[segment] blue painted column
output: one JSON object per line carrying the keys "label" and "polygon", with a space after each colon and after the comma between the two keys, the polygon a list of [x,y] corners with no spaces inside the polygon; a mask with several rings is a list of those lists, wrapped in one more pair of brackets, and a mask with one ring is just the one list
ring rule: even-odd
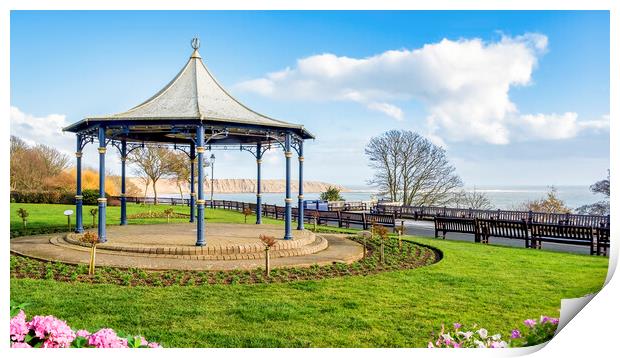
{"label": "blue painted column", "polygon": [[299,145],[299,151],[298,156],[299,164],[299,181],[298,188],[299,186],[298,201],[298,216],[297,221],[298,223],[297,230],[304,230],[304,215],[303,200],[304,196],[303,187],[303,164],[304,160],[303,153],[303,140],[300,140]]}
{"label": "blue painted column", "polygon": [[284,239],[288,240],[292,239],[291,226],[291,206],[292,200],[291,196],[290,183],[291,179],[290,175],[291,159],[292,155],[291,148],[291,134],[287,132],[285,135],[285,159],[286,164],[285,169],[286,173],[285,174],[286,182],[285,189],[286,187],[285,210],[285,232]]}
{"label": "blue painted column", "polygon": [[196,203],[195,182],[194,183],[195,172],[194,174],[196,159],[195,148],[195,144],[191,142],[190,147],[190,217],[189,222],[191,223],[195,222],[195,207]]}
{"label": "blue painted column", "polygon": [[256,154],[257,172],[257,180],[256,211],[256,224],[262,224],[262,208],[261,185],[261,175],[262,153],[262,145],[259,141],[259,143],[257,143]]}
{"label": "blue painted column", "polygon": [[105,127],[100,126],[98,130],[99,148],[98,147],[99,155],[99,198],[97,199],[98,203],[98,230],[99,242],[103,243],[107,241],[106,234],[106,208],[107,200],[105,196],[105,162],[106,144]]}
{"label": "blue painted column", "polygon": [[82,184],[82,169],[81,165],[82,149],[83,138],[81,134],[77,134],[76,137],[77,138],[76,145],[76,178],[76,194],[75,198],[76,208],[76,222],[75,233],[83,233],[83,207]]}
{"label": "blue painted column", "polygon": [[205,150],[204,143],[204,127],[201,123],[197,128],[196,137],[197,166],[198,172],[197,174],[198,178],[197,187],[198,185],[197,216],[197,237],[196,246],[205,246],[206,244],[205,240],[204,215],[205,206],[204,189],[204,180],[203,159]]}
{"label": "blue painted column", "polygon": [[127,203],[126,194],[126,171],[127,149],[127,145],[125,140],[121,140],[121,191],[120,195],[121,209],[120,207],[121,212],[120,225],[128,225],[127,216],[126,201]]}

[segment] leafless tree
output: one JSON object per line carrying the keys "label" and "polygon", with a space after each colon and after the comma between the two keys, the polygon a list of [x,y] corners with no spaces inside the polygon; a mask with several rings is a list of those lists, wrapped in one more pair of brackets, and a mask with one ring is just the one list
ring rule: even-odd
{"label": "leafless tree", "polygon": [[59,176],[69,167],[69,157],[55,149],[44,145],[29,146],[26,142],[15,136],[11,136],[10,149],[10,184],[12,190],[41,190],[52,189],[47,186]]}
{"label": "leafless tree", "polygon": [[382,195],[387,195],[391,201],[396,201],[399,199],[400,177],[399,173],[400,169],[399,161],[400,143],[402,133],[394,130],[387,132],[380,136],[371,138],[370,142],[366,145],[365,152],[369,159],[371,168],[375,169],[375,173],[373,178],[369,180],[369,184],[377,186]]}
{"label": "leafless tree", "polygon": [[163,147],[145,147],[134,150],[128,157],[129,163],[133,165],[136,175],[140,176],[148,189],[149,182],[152,183],[154,195],[154,204],[157,204],[157,193],[156,184],[159,179],[173,173],[174,158],[174,154],[170,149]]}
{"label": "leafless tree", "polygon": [[188,157],[185,153],[173,153],[171,167],[171,174],[173,177],[176,186],[181,196],[181,199],[183,199],[183,189],[187,184],[188,186],[191,184],[191,180],[190,161]]}
{"label": "leafless tree", "polygon": [[489,210],[494,209],[490,199],[486,193],[478,191],[474,188],[473,191],[460,190],[454,193],[454,200],[452,203],[458,208],[467,208],[485,210]]}
{"label": "leafless tree", "polygon": [[452,198],[452,191],[463,185],[454,168],[449,162],[444,149],[434,144],[422,136],[414,132],[403,130],[391,130],[371,139],[365,148],[365,152],[375,173],[369,184],[377,186],[381,192],[389,197],[391,201],[402,201],[403,205],[427,206],[440,205],[446,205]]}
{"label": "leafless tree", "polygon": [[43,144],[39,144],[33,148],[43,159],[45,164],[47,173],[51,175],[56,175],[64,170],[69,168],[70,159],[68,155],[60,152],[56,149]]}

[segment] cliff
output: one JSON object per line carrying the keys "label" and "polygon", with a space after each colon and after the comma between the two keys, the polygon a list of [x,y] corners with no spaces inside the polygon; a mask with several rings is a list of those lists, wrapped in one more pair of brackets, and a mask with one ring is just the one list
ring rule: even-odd
{"label": "cliff", "polygon": [[[214,179],[214,193],[254,193],[256,188],[256,179]],[[349,191],[348,189],[338,185],[317,181],[304,181],[304,192],[309,193],[317,193],[324,192],[330,186],[339,188],[343,192]],[[261,189],[263,193],[277,193],[284,192],[285,188],[285,180],[277,179],[263,179],[261,182]],[[178,194],[179,190],[176,185],[174,180],[170,179],[160,179],[157,183],[158,196],[169,194]],[[140,189],[143,193],[144,188],[144,184],[139,178],[133,177],[126,178]],[[291,185],[291,190],[295,197],[298,190],[298,180],[292,180]],[[205,180],[205,193],[210,193],[211,189],[211,180]],[[184,194],[189,193],[189,185],[184,185],[183,190]],[[152,188],[150,185],[147,195],[152,195]]]}

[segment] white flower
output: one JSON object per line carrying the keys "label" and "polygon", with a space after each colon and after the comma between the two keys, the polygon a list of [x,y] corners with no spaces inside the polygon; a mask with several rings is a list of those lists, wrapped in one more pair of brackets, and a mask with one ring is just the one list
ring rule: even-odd
{"label": "white flower", "polygon": [[443,334],[441,335],[442,337],[445,341],[449,341],[451,342],[453,340],[451,336],[448,334]]}
{"label": "white flower", "polygon": [[491,339],[495,341],[497,341],[501,339],[501,334],[496,334],[492,336],[491,335]]}
{"label": "white flower", "polygon": [[485,339],[488,335],[488,331],[486,329],[482,328],[476,332],[479,334],[480,338]]}
{"label": "white flower", "polygon": [[476,340],[475,339],[474,344],[476,344],[478,348],[486,348],[485,344],[482,342],[478,340]]}
{"label": "white flower", "polygon": [[464,331],[459,331],[458,334],[463,336],[466,340],[468,340],[473,336],[473,332],[472,331],[462,332]]}

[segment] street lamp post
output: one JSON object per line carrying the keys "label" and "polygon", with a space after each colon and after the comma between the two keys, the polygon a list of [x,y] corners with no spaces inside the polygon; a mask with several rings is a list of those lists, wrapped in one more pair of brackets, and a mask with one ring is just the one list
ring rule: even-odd
{"label": "street lamp post", "polygon": [[211,154],[209,162],[210,162],[211,170],[211,198],[210,196],[211,204],[212,209],[213,207],[213,202],[214,184],[214,167],[215,155],[213,154]]}

